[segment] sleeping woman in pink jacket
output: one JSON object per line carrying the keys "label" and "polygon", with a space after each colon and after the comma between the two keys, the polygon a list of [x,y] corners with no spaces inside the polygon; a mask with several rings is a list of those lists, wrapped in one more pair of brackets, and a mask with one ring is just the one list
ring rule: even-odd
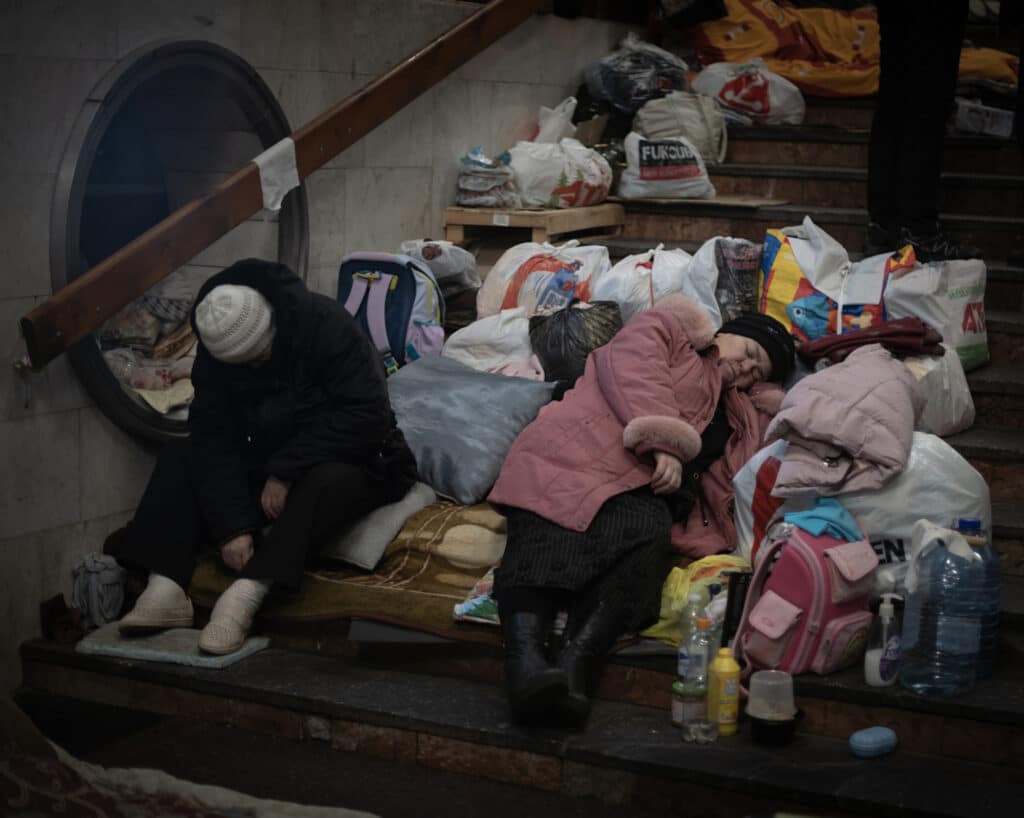
{"label": "sleeping woman in pink jacket", "polygon": [[[561,401],[549,403],[515,441],[489,498],[508,513],[507,548],[494,580],[506,649],[506,681],[512,713],[519,720],[580,724],[590,714],[589,687],[599,662],[621,634],[642,629],[658,618],[661,588],[672,561],[672,547],[695,558],[734,547],[732,476],[759,448],[766,425],[778,407],[783,390],[767,381],[784,382],[794,366],[794,343],[781,323],[761,314],[745,314],[724,324],[716,335],[708,315],[688,297],[673,293],[636,317],[607,344],[591,352],[583,375]],[[570,611],[564,646],[552,665],[545,656],[545,643],[557,610]]]}

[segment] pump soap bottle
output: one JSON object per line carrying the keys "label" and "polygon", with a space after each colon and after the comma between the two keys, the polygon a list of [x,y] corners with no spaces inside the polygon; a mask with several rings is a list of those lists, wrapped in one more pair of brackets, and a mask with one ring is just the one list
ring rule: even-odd
{"label": "pump soap bottle", "polygon": [[884,593],[878,614],[872,624],[868,639],[864,662],[865,681],[868,685],[879,687],[893,685],[897,679],[902,652],[901,645],[902,624],[899,620],[892,599],[903,599],[896,594]]}

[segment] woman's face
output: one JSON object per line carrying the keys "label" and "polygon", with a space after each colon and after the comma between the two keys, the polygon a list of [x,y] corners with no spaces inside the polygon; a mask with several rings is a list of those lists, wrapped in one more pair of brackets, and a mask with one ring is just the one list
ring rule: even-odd
{"label": "woman's face", "polygon": [[760,344],[748,337],[727,333],[719,333],[712,343],[718,348],[719,354],[718,363],[724,385],[742,389],[746,389],[756,383],[768,380],[771,372],[771,364],[768,354]]}

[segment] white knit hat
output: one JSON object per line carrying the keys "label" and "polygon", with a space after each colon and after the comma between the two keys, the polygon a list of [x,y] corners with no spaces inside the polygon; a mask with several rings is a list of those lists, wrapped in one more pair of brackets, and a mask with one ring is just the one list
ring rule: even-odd
{"label": "white knit hat", "polygon": [[272,345],[274,335],[272,306],[262,294],[248,286],[224,284],[213,288],[196,306],[195,323],[201,340],[213,357],[225,363],[242,363],[259,359]]}

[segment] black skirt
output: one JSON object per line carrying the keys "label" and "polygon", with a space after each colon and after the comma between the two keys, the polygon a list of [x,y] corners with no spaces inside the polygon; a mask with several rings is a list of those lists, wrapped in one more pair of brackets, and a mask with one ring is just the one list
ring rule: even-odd
{"label": "black skirt", "polygon": [[569,592],[575,597],[586,596],[594,600],[609,601],[619,606],[625,619],[624,630],[635,631],[654,623],[659,616],[662,584],[673,562],[671,543],[672,514],[666,501],[653,493],[648,486],[610,498],[604,503],[586,531],[567,529],[526,510],[508,508],[507,547],[495,574],[495,595],[500,601],[503,589],[524,588]]}

